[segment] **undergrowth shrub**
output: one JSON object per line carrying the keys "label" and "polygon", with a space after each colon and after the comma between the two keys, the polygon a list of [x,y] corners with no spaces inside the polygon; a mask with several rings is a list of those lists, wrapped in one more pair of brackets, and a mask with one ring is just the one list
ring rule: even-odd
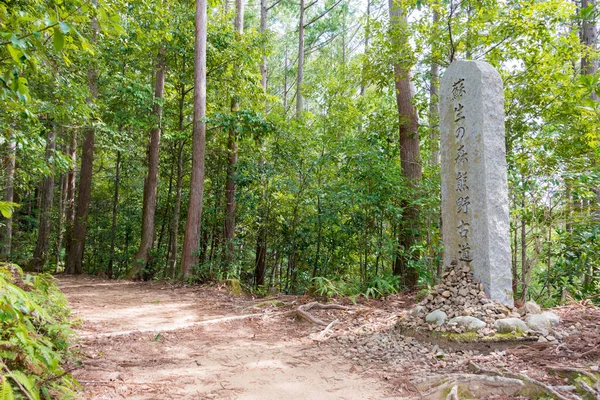
{"label": "undergrowth shrub", "polygon": [[73,377],[63,368],[69,356],[69,341],[72,333],[66,299],[53,282],[53,278],[47,274],[24,275],[21,269],[13,264],[0,264],[0,400],[15,399],[67,399],[75,397],[74,390],[77,384]]}

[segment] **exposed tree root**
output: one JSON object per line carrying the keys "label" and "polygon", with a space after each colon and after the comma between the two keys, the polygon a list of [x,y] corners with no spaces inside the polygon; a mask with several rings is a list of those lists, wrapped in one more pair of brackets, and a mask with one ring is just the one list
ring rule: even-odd
{"label": "exposed tree root", "polygon": [[413,382],[414,387],[419,391],[418,399],[425,400],[430,400],[447,399],[456,400],[460,399],[459,392],[462,391],[469,393],[470,398],[482,398],[492,396],[504,398],[516,396],[525,386],[524,382],[518,379],[507,378],[499,376],[492,376],[460,373],[455,374],[432,376],[428,376]]}
{"label": "exposed tree root", "polygon": [[310,314],[309,311],[313,309],[324,309],[345,310],[349,310],[350,308],[345,306],[334,304],[323,304],[316,302],[312,302],[300,306],[295,310],[288,313],[293,314],[297,315],[297,316],[317,325],[328,326],[329,324],[317,317]]}
{"label": "exposed tree root", "polygon": [[482,367],[471,361],[470,360],[469,365],[471,369],[478,373],[495,376],[499,375],[500,376],[521,380],[539,388],[560,400],[573,400],[569,398],[564,396],[558,392],[550,386],[544,383],[534,379],[524,374],[508,372],[503,372],[486,369]]}
{"label": "exposed tree root", "polygon": [[556,366],[551,366],[546,368],[551,371],[561,372],[565,372],[583,375],[591,380],[595,383],[595,389],[600,393],[600,381],[596,375],[583,369],[570,367]]}
{"label": "exposed tree root", "polygon": [[318,342],[322,342],[322,341],[326,340],[326,336],[335,324],[339,323],[339,322],[338,318],[327,325],[327,327],[321,331],[318,335],[314,336],[314,340]]}
{"label": "exposed tree root", "polygon": [[454,385],[451,390],[449,394],[447,395],[445,400],[459,400],[458,393],[458,385]]}

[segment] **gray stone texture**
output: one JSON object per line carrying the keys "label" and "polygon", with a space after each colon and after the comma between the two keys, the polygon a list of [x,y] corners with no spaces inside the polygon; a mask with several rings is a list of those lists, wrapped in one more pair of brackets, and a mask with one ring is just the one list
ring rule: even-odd
{"label": "gray stone texture", "polygon": [[486,326],[485,322],[477,318],[470,316],[460,316],[450,319],[448,322],[449,325],[456,325],[463,328],[468,331],[476,331]]}
{"label": "gray stone texture", "polygon": [[442,194],[442,207],[444,254],[444,263],[447,267],[453,262],[470,266],[476,279],[480,281],[490,299],[508,306],[513,306],[511,265],[510,252],[507,171],[505,144],[503,83],[497,71],[488,63],[480,61],[455,61],[447,68],[441,81],[440,124],[441,140]]}
{"label": "gray stone texture", "polygon": [[514,331],[518,333],[522,333],[527,331],[528,327],[525,322],[518,318],[506,318],[504,319],[500,319],[495,321],[494,328],[500,333],[509,333]]}
{"label": "gray stone texture", "polygon": [[447,314],[444,312],[440,310],[436,310],[426,315],[425,320],[427,323],[439,326],[443,324],[447,318]]}
{"label": "gray stone texture", "polygon": [[552,320],[548,316],[541,314],[530,314],[526,319],[526,323],[530,329],[535,331],[540,332],[545,335],[549,333],[552,327]]}

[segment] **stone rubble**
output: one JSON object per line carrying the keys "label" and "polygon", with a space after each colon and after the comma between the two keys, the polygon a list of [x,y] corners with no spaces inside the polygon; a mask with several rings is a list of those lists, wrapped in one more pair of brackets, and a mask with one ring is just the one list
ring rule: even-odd
{"label": "stone rubble", "polygon": [[400,322],[402,326],[412,329],[423,329],[443,333],[454,333],[477,332],[480,337],[503,333],[519,335],[529,335],[557,339],[549,335],[560,320],[556,314],[547,311],[543,312],[535,302],[527,302],[522,308],[518,309],[491,301],[485,294],[483,286],[474,279],[470,266],[453,264],[444,273],[441,283],[434,287],[431,293],[409,312]]}

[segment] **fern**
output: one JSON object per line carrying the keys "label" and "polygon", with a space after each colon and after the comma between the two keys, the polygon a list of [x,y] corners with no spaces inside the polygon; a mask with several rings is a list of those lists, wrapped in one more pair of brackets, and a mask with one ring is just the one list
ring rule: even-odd
{"label": "fern", "polygon": [[17,397],[22,398],[23,391],[27,392],[26,397],[36,400],[41,399],[64,399],[72,397],[76,381],[61,368],[69,356],[69,344],[72,331],[66,299],[56,287],[51,276],[40,274],[34,276],[24,275],[17,265],[0,263],[0,365],[6,372],[2,378],[2,395],[0,399]]}
{"label": "fern", "polygon": [[34,400],[40,400],[39,391],[36,387],[36,383],[33,381],[34,377],[29,377],[22,372],[17,370],[15,370],[5,375],[11,378],[18,382],[27,392],[28,395]]}
{"label": "fern", "polygon": [[1,377],[2,381],[2,385],[0,389],[0,400],[14,400],[14,395],[13,390],[10,384],[9,383],[7,378],[3,377]]}

